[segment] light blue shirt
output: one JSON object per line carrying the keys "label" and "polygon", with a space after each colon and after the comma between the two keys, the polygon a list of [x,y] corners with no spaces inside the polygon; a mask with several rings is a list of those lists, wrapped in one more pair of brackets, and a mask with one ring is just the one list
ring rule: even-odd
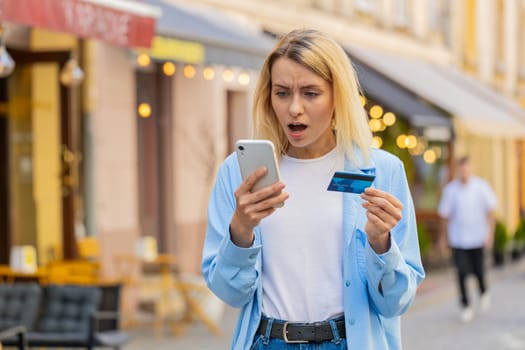
{"label": "light blue shirt", "polygon": [[[403,205],[402,219],[391,231],[391,246],[389,251],[380,255],[376,254],[369,244],[364,229],[366,222],[366,213],[359,195],[346,193],[343,196],[344,257],[343,262],[344,308],[348,349],[390,350],[402,348],[401,341],[400,317],[413,302],[417,287],[424,277],[424,272],[420,257],[414,208],[402,162],[394,156],[382,150],[373,149],[368,164],[358,169],[346,160],[345,170],[375,174],[374,186],[391,194],[400,200]],[[233,153],[222,164],[209,202],[207,231],[203,252],[202,270],[208,286],[217,296],[230,305],[241,309],[233,338],[231,349],[240,350],[249,350],[261,318],[262,291],[261,272],[261,238],[260,227],[254,228],[255,240],[251,248],[241,248],[232,243],[228,229],[236,206],[234,193],[242,181],[236,157]],[[360,153],[356,158],[361,159]]]}

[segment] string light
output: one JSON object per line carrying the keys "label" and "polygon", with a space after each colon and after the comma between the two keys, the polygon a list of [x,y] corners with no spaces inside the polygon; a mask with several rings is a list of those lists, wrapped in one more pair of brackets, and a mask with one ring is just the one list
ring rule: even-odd
{"label": "string light", "polygon": [[229,82],[233,81],[234,77],[234,74],[232,70],[230,69],[225,69],[223,72],[223,78],[225,82]]}
{"label": "string light", "polygon": [[371,117],[371,118],[378,119],[383,115],[383,109],[382,107],[378,105],[375,105],[371,107],[369,113]]}
{"label": "string light", "polygon": [[366,105],[367,101],[365,97],[366,96],[360,95],[359,98],[360,96],[361,105],[364,107]]}
{"label": "string light", "polygon": [[433,164],[436,160],[436,155],[433,149],[429,149],[424,152],[423,157],[424,161],[429,164]]}
{"label": "string light", "polygon": [[138,107],[138,112],[139,116],[143,118],[147,118],[151,116],[151,106],[147,103],[140,103]]}
{"label": "string light", "polygon": [[408,135],[406,138],[405,142],[406,148],[410,149],[415,148],[417,144],[417,140],[416,136],[412,135]]}
{"label": "string light", "polygon": [[147,67],[150,65],[151,61],[151,59],[149,55],[145,53],[142,53],[138,55],[136,60],[138,65],[139,66],[143,68]]}
{"label": "string light", "polygon": [[380,120],[376,119],[370,119],[369,122],[369,127],[372,132],[375,132],[380,131],[381,127],[381,123]]}
{"label": "string light", "polygon": [[172,76],[174,75],[176,71],[176,67],[174,63],[170,62],[165,62],[162,67],[163,73],[167,76]]}
{"label": "string light", "polygon": [[407,135],[403,134],[400,134],[396,139],[396,143],[398,147],[402,149],[405,148],[406,148],[406,143]]}
{"label": "string light", "polygon": [[238,82],[242,85],[248,85],[250,81],[250,77],[248,73],[243,72],[243,73],[240,74],[238,78]]}
{"label": "string light", "polygon": [[391,112],[386,112],[383,117],[383,121],[386,126],[391,126],[396,123],[396,118],[395,114]]}
{"label": "string light", "polygon": [[203,71],[203,76],[205,80],[213,80],[214,76],[215,78],[215,73],[214,69],[210,67],[206,67]]}
{"label": "string light", "polygon": [[382,146],[383,142],[382,138],[378,136],[374,136],[372,142],[372,147],[379,148]]}
{"label": "string light", "polygon": [[192,79],[195,75],[196,74],[196,70],[194,66],[190,65],[186,65],[183,70],[184,76],[189,79]]}

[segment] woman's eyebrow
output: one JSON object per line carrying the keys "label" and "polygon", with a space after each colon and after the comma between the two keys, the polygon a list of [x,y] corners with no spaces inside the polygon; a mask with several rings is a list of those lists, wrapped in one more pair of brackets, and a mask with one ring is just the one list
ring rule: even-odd
{"label": "woman's eyebrow", "polygon": [[320,85],[312,84],[308,85],[306,85],[299,88],[303,89],[320,89],[321,87]]}
{"label": "woman's eyebrow", "polygon": [[[308,84],[310,85],[301,86],[300,89],[320,89],[321,87],[320,85],[314,84]],[[287,85],[277,83],[273,84],[272,83],[272,87],[280,88],[284,88],[288,89],[290,87]]]}

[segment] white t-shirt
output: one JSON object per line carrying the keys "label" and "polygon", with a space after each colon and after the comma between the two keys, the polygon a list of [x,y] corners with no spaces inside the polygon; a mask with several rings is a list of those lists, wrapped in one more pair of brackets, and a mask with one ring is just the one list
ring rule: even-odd
{"label": "white t-shirt", "polygon": [[323,156],[315,159],[299,159],[283,156],[280,165],[280,175],[286,186],[284,190],[290,194],[283,208],[279,208],[271,215],[261,221],[262,255],[263,314],[269,317],[296,322],[312,322],[324,320],[343,313],[343,286],[342,261],[344,248],[342,222],[342,193],[326,191],[334,171],[344,169],[344,156],[338,155],[335,149]]}
{"label": "white t-shirt", "polygon": [[469,178],[468,182],[464,184],[458,179],[452,181],[445,186],[438,208],[438,212],[441,217],[448,219],[448,235],[450,246],[454,248],[467,249],[479,248],[483,246],[488,234],[488,213],[496,208],[497,202],[496,197],[489,184],[484,180],[478,177],[473,176]]}

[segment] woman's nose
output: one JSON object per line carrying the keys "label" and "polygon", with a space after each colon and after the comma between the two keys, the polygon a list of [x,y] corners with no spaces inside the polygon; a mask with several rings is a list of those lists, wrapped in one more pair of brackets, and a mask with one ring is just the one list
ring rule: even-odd
{"label": "woman's nose", "polygon": [[295,117],[300,115],[304,113],[304,107],[301,99],[299,95],[298,94],[294,94],[289,108],[290,114],[291,116]]}

